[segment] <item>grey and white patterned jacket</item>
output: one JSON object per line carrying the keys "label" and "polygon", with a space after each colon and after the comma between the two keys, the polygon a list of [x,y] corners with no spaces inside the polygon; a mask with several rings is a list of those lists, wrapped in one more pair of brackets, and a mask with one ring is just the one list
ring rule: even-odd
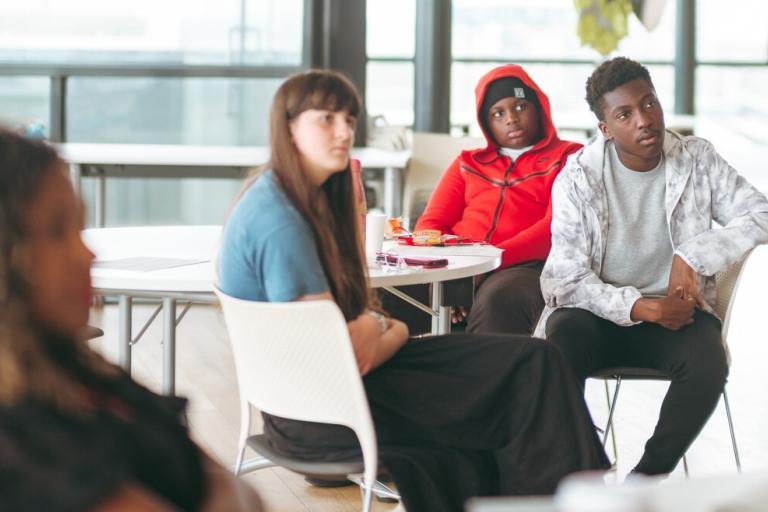
{"label": "grey and white patterned jacket", "polygon": [[[759,244],[768,242],[768,200],[733,169],[715,150],[711,143],[698,137],[685,137],[667,130],[664,145],[666,164],[665,210],[673,249],[697,272],[699,288],[708,305],[715,305],[716,295],[714,274],[737,261],[749,250]],[[604,164],[608,160],[606,139],[598,134],[582,150],[571,155],[552,188],[552,247],[541,276],[541,286],[546,305],[533,335],[544,339],[547,319],[556,308],[567,307],[586,309],[603,318],[624,326],[636,324],[630,317],[631,307],[642,296],[634,286],[617,287],[601,282],[600,277],[608,230],[608,206],[603,178]],[[722,228],[713,228],[713,221],[717,222]]]}

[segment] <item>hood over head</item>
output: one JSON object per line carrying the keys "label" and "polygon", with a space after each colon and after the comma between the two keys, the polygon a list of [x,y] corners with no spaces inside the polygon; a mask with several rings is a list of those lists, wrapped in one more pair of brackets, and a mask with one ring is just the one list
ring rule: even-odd
{"label": "hood over head", "polygon": [[543,136],[540,140],[535,143],[534,148],[545,146],[557,138],[557,133],[551,118],[551,109],[548,97],[530,77],[520,65],[508,64],[493,69],[484,75],[479,81],[475,90],[477,119],[488,145],[482,153],[488,155],[476,155],[482,160],[495,157],[499,147],[489,130],[486,115],[491,106],[502,98],[510,96],[517,97],[524,97],[530,101],[537,107],[540,118],[540,124]]}

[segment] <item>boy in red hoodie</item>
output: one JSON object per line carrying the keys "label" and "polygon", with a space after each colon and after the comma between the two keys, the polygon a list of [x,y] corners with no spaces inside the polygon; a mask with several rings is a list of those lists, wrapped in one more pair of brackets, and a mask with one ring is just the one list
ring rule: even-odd
{"label": "boy in red hoodie", "polygon": [[[520,66],[510,64],[495,68],[481,78],[476,88],[476,103],[478,120],[487,141],[487,147],[462,152],[444,173],[416,226],[416,230],[433,229],[486,241],[504,250],[500,268],[481,278],[467,322],[467,331],[482,333],[496,332],[531,334],[544,305],[538,278],[550,249],[551,186],[569,155],[581,148],[580,144],[559,139],[552,121],[548,98]],[[467,312],[462,308],[457,308],[454,320],[462,320]]]}

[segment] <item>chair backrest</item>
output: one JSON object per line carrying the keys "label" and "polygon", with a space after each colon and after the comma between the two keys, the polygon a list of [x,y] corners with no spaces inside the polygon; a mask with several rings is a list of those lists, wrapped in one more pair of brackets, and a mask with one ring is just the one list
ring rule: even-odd
{"label": "chair backrest", "polygon": [[720,271],[715,274],[717,294],[716,298],[715,311],[722,320],[722,334],[724,342],[727,342],[727,338],[732,311],[732,306],[735,301],[739,285],[748,261],[754,250],[754,249],[746,253],[743,258],[726,269]]}
{"label": "chair backrest", "polygon": [[462,150],[482,147],[486,145],[485,139],[478,137],[456,137],[442,133],[425,133],[415,132],[413,136],[413,148],[405,176],[403,194],[403,214],[411,217],[411,224],[415,225],[416,216],[422,211],[415,211],[414,206],[427,201],[442,175],[451,162],[459,155]]}
{"label": "chair backrest", "polygon": [[371,483],[375,480],[378,458],[375,432],[367,399],[354,355],[345,320],[335,302],[325,300],[281,303],[254,302],[238,299],[215,290],[221,303],[234,357],[241,400],[246,400],[259,410],[285,418],[314,422],[337,424],[351,428],[359,438],[365,465],[365,480]]}

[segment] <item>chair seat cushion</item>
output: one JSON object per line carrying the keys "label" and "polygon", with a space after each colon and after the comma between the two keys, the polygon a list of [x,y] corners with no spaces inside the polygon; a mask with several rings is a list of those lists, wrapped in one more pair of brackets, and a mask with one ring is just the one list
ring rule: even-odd
{"label": "chair seat cushion", "polygon": [[261,455],[265,457],[277,465],[298,473],[312,476],[343,475],[362,474],[364,471],[364,465],[362,457],[352,459],[330,462],[305,460],[291,456],[287,456],[276,451],[266,436],[262,434],[251,436],[247,439],[247,445]]}

